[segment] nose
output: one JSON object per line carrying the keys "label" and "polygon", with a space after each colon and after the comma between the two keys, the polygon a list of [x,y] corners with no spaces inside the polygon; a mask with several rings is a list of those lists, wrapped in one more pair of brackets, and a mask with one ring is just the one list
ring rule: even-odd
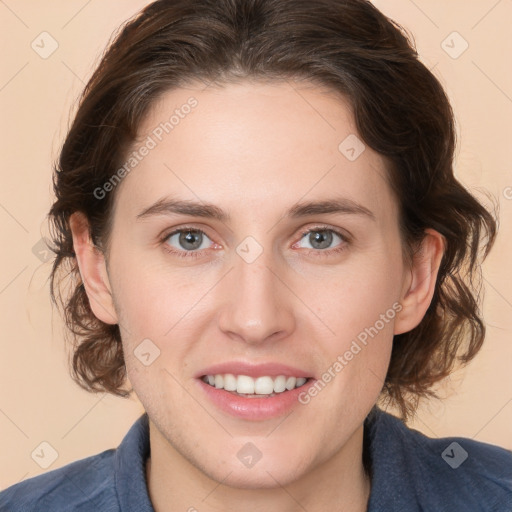
{"label": "nose", "polygon": [[234,268],[224,280],[222,293],[225,298],[219,317],[219,328],[227,335],[234,339],[251,344],[260,344],[268,340],[274,342],[287,337],[292,333],[295,327],[295,318],[293,308],[293,293],[286,285],[284,271],[275,270],[271,260],[271,255],[264,251],[254,262],[248,263],[237,256],[234,262]]}

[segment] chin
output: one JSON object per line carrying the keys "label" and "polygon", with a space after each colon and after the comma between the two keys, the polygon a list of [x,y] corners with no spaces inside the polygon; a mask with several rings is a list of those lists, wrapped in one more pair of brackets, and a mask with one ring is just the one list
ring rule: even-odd
{"label": "chin", "polygon": [[[291,471],[291,467],[279,465],[273,465],[271,469],[262,465],[258,469],[256,466],[252,468],[233,468],[231,473],[227,477],[224,475],[211,475],[210,477],[228,487],[243,490],[256,490],[282,488],[284,486],[288,485],[300,477],[299,471]],[[258,465],[263,463],[260,460]]]}

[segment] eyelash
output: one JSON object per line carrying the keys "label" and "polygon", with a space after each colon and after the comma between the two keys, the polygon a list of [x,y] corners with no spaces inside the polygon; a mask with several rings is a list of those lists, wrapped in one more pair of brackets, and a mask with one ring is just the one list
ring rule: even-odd
{"label": "eyelash", "polygon": [[[344,242],[338,248],[322,250],[316,249],[306,249],[308,254],[312,252],[316,254],[316,257],[329,256],[340,253],[345,250],[350,242],[349,237],[336,230],[329,227],[320,225],[308,229],[301,232],[300,241],[306,235],[312,232],[331,232],[338,236]],[[170,248],[170,246],[166,243],[169,238],[175,234],[190,231],[196,233],[201,233],[205,235],[209,238],[207,234],[202,230],[194,227],[186,226],[174,230],[162,237],[161,242],[168,253],[181,258],[197,258],[202,256],[202,250],[184,251],[186,250],[178,251]]]}

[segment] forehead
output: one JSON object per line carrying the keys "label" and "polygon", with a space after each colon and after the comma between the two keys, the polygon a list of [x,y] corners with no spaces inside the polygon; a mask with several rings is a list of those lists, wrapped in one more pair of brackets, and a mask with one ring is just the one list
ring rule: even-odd
{"label": "forehead", "polygon": [[[358,135],[349,103],[342,97],[312,84],[286,82],[247,82],[217,86],[196,85],[167,91],[155,102],[140,126],[138,138],[126,158],[138,152],[138,160],[117,191],[119,207],[127,209],[124,213],[133,215],[143,207],[167,195],[193,200],[203,200],[233,211],[251,208],[261,216],[263,210],[271,216],[303,199],[313,200],[335,195],[350,198],[371,207],[377,217],[395,216],[394,201],[386,179],[386,164],[383,158],[363,143]],[[142,146],[151,147],[141,159]]]}

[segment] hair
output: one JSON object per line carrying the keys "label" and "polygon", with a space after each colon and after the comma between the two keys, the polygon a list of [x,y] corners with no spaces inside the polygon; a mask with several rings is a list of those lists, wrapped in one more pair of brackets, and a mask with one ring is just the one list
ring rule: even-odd
{"label": "hair", "polygon": [[[456,139],[453,111],[441,84],[419,58],[413,42],[402,27],[385,16],[366,0],[160,0],[153,2],[121,27],[112,39],[79,99],[78,107],[55,166],[53,183],[56,199],[49,213],[55,257],[50,279],[52,301],[61,305],[73,345],[71,376],[82,387],[93,392],[106,392],[125,397],[133,391],[125,389],[126,371],[119,327],[103,323],[93,315],[78,269],[69,222],[70,214],[81,211],[88,220],[91,240],[100,251],[108,250],[115,191],[100,199],[93,192],[110,180],[125,160],[129,147],[136,141],[138,127],[151,106],[165,92],[197,81],[222,85],[241,80],[301,80],[314,85],[323,86],[347,99],[352,109],[360,139],[386,159],[389,183],[397,198],[401,239],[405,258],[409,263],[429,227],[444,235],[445,245],[432,301],[420,324],[409,332],[394,336],[391,360],[381,395],[397,406],[404,420],[415,412],[420,397],[437,396],[432,387],[452,372],[456,364],[466,364],[478,353],[486,332],[478,307],[481,283],[479,261],[487,256],[496,236],[496,218],[454,177],[453,162]],[[57,276],[66,268],[71,290],[63,297]]]}

